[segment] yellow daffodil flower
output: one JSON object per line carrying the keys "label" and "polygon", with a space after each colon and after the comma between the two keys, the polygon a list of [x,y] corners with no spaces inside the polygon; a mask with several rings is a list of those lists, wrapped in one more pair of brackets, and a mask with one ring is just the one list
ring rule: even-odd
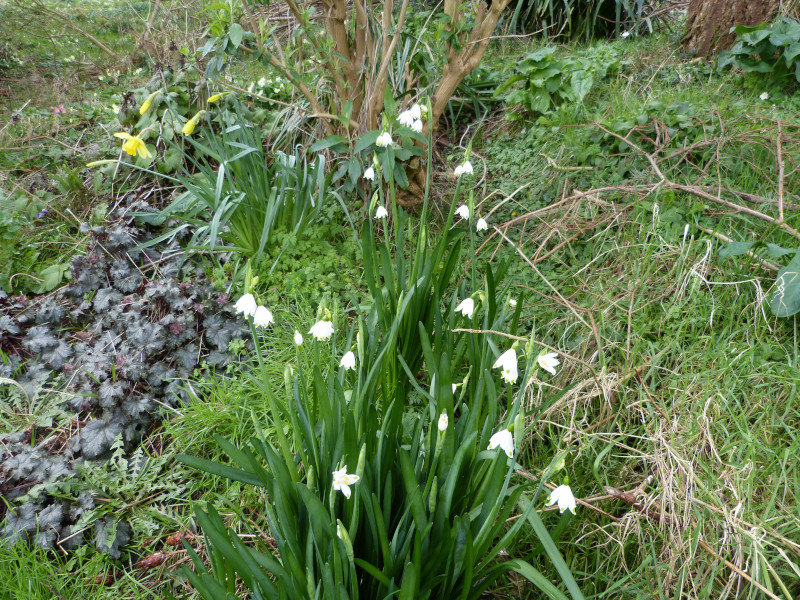
{"label": "yellow daffodil flower", "polygon": [[138,155],[144,158],[149,158],[153,155],[147,148],[144,141],[140,137],[131,135],[125,132],[119,132],[114,134],[115,137],[126,140],[123,146],[123,150],[132,156]]}

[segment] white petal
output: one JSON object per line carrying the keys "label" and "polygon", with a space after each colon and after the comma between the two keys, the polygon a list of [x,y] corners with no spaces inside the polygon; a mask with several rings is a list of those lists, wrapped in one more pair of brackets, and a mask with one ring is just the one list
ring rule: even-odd
{"label": "white petal", "polygon": [[507,429],[499,431],[492,435],[488,446],[488,450],[492,450],[498,447],[505,451],[506,455],[510,458],[513,458],[514,446],[513,434]]}
{"label": "white petal", "polygon": [[422,111],[421,106],[417,103],[416,103],[407,111],[411,115],[413,119],[417,120],[421,119],[421,115]]}
{"label": "white petal", "polygon": [[376,219],[380,219],[385,218],[388,216],[388,212],[386,208],[383,206],[379,206],[376,211],[375,216]]}
{"label": "white petal", "polygon": [[560,363],[557,358],[558,354],[551,352],[546,354],[540,355],[537,359],[539,366],[553,375],[557,375],[556,374],[555,366],[556,368]]}
{"label": "white petal", "polygon": [[416,132],[421,133],[423,128],[423,124],[422,120],[418,119],[417,119],[410,126],[412,130]]}
{"label": "white petal", "polygon": [[438,431],[443,432],[448,428],[448,416],[446,412],[442,412],[439,418],[438,423]]}
{"label": "white petal", "polygon": [[476,230],[479,231],[483,231],[487,229],[488,225],[487,221],[483,218],[479,218],[476,225]]}
{"label": "white petal", "polygon": [[469,160],[467,160],[462,164],[463,173],[468,174],[472,174],[473,172],[473,168]]}
{"label": "white petal", "polygon": [[351,491],[348,485],[344,484],[340,485],[340,490],[344,495],[347,499],[349,499],[351,495]]}
{"label": "white petal", "polygon": [[239,298],[235,305],[235,309],[236,313],[243,313],[247,317],[252,316],[256,313],[257,305],[256,300],[252,294],[248,293]]}
{"label": "white petal", "polygon": [[467,298],[460,303],[456,308],[456,312],[461,312],[464,317],[471,318],[474,311],[475,305],[473,298]]}
{"label": "white petal", "polygon": [[295,330],[294,335],[294,342],[298,347],[302,345],[303,343],[303,337],[298,330]]}
{"label": "white petal", "polygon": [[267,327],[273,323],[273,316],[271,312],[264,306],[258,306],[254,314],[254,325],[258,327]]}
{"label": "white petal", "polygon": [[456,212],[462,219],[467,220],[470,218],[470,212],[469,207],[465,205],[460,205],[456,210]]}
{"label": "white petal", "polygon": [[321,320],[313,325],[309,332],[314,338],[320,341],[329,339],[332,335],[334,330],[333,325],[331,321]]}
{"label": "white petal", "polygon": [[363,177],[368,180],[372,181],[375,177],[375,172],[373,167],[370,167],[365,170]]}
{"label": "white petal", "polygon": [[344,367],[346,371],[347,370],[355,370],[356,360],[355,356],[352,351],[348,351],[348,352],[344,354],[340,362],[340,366]]}

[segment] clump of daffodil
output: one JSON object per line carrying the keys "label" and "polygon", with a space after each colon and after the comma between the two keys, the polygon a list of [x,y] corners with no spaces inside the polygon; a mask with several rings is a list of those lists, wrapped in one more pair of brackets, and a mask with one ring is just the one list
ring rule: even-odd
{"label": "clump of daffodil", "polygon": [[183,135],[190,136],[193,132],[202,115],[206,113],[206,110],[201,110],[196,114],[189,120],[186,123],[183,127],[182,130]]}
{"label": "clump of daffodil", "polygon": [[150,94],[146,99],[142,105],[139,110],[140,115],[146,114],[151,107],[154,99],[157,95],[161,93],[160,89]]}
{"label": "clump of daffodil", "polygon": [[149,158],[153,155],[147,148],[145,142],[138,136],[133,136],[125,132],[119,132],[114,134],[115,137],[126,140],[123,146],[123,150],[130,155],[135,157],[137,154],[144,158]]}

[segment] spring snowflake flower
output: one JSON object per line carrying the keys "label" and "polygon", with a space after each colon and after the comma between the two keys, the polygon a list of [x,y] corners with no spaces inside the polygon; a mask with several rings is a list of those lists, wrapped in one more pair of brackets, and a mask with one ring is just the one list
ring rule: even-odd
{"label": "spring snowflake flower", "polygon": [[417,119],[410,126],[412,130],[418,133],[421,133],[423,128],[423,123],[421,119]]}
{"label": "spring snowflake flower", "polygon": [[356,365],[356,357],[352,351],[349,351],[343,355],[340,362],[340,366],[345,368],[345,370],[354,370]]}
{"label": "spring snowflake flower", "polygon": [[303,337],[301,333],[297,330],[295,330],[294,335],[294,341],[295,345],[299,347],[303,344]]}
{"label": "spring snowflake flower", "polygon": [[461,205],[455,211],[462,219],[467,220],[470,218],[470,210],[468,206],[466,205]]}
{"label": "spring snowflake flower", "polygon": [[235,313],[243,313],[245,317],[255,316],[257,308],[257,304],[253,294],[248,293],[239,298],[235,305]]}
{"label": "spring snowflake flower", "polygon": [[553,375],[557,374],[555,369],[559,364],[558,355],[553,352],[548,353],[537,356],[537,360],[539,366]]}
{"label": "spring snowflake flower", "polygon": [[476,224],[476,230],[479,231],[483,231],[487,229],[488,229],[488,225],[487,221],[483,218],[479,218]]}
{"label": "spring snowflake flower", "polygon": [[340,491],[349,499],[351,495],[351,491],[349,486],[354,484],[360,480],[359,476],[355,474],[347,474],[347,466],[345,465],[342,469],[333,472],[333,489],[336,491]]}
{"label": "spring snowflake flower", "polygon": [[387,217],[388,213],[387,209],[383,206],[379,206],[376,211],[375,216],[376,219],[382,219]]}
{"label": "spring snowflake flower", "polygon": [[365,171],[363,175],[364,179],[371,181],[375,180],[375,171],[373,167],[368,167]]}
{"label": "spring snowflake flower", "polygon": [[473,168],[469,160],[466,160],[464,163],[456,167],[454,171],[455,176],[460,177],[461,175],[472,174],[473,172]]}
{"label": "spring snowflake flower", "polygon": [[460,303],[456,308],[456,312],[461,312],[464,317],[471,318],[474,311],[475,305],[473,298],[467,298]]}
{"label": "spring snowflake flower", "polygon": [[313,325],[309,331],[309,332],[316,340],[321,341],[330,339],[334,331],[333,322],[326,320],[320,320]]}
{"label": "spring snowflake flower", "polygon": [[765,101],[769,99],[769,94],[766,92],[764,92],[759,96],[760,100]]}
{"label": "spring snowflake flower", "polygon": [[143,140],[138,136],[132,136],[125,132],[119,132],[114,134],[115,137],[126,140],[123,146],[123,150],[127,153],[132,156],[138,155],[144,158],[149,158],[153,155],[147,148]]}
{"label": "spring snowflake flower", "polygon": [[491,436],[487,449],[492,450],[499,447],[504,451],[509,458],[513,458],[514,448],[514,443],[513,434],[508,429],[504,429],[497,432]]}
{"label": "spring snowflake flower", "polygon": [[508,298],[510,299],[508,300],[510,308],[516,308],[517,304],[517,303],[516,299],[512,298]]}
{"label": "spring snowflake flower", "polygon": [[390,132],[382,132],[378,137],[375,143],[379,147],[386,147],[392,145],[392,138]]}
{"label": "spring snowflake flower", "polygon": [[258,306],[255,311],[253,316],[254,322],[254,326],[266,328],[267,327],[274,322],[272,313],[264,306]]}
{"label": "spring snowflake flower", "polygon": [[447,413],[443,411],[440,416],[438,422],[438,430],[443,433],[448,427],[449,421]]}
{"label": "spring snowflake flower", "polygon": [[551,491],[547,504],[549,506],[557,503],[560,511],[562,513],[566,510],[570,510],[574,515],[576,511],[577,503],[569,485],[562,485]]}
{"label": "spring snowflake flower", "polygon": [[455,394],[457,390],[458,386],[456,383],[453,383],[452,386],[452,393]]}
{"label": "spring snowflake flower", "polygon": [[402,112],[398,117],[398,121],[401,125],[415,129],[416,122],[420,120],[419,131],[421,131],[421,125],[422,107],[417,103],[416,103],[407,110]]}
{"label": "spring snowflake flower", "polygon": [[625,31],[620,34],[622,38],[627,38],[631,35],[630,31]]}
{"label": "spring snowflake flower", "polygon": [[512,384],[516,382],[518,377],[517,358],[516,352],[514,348],[511,348],[500,356],[493,365],[493,368],[501,368],[501,377],[508,383]]}

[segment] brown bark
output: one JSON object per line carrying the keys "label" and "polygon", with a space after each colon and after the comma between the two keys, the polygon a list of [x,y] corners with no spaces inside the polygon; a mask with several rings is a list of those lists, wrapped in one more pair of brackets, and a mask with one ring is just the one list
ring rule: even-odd
{"label": "brown bark", "polygon": [[697,56],[707,58],[731,47],[735,39],[735,34],[730,34],[730,29],[737,25],[753,26],[765,22],[771,22],[777,15],[781,4],[780,0],[690,0],[688,7],[686,32],[681,41],[686,49],[695,52]]}

